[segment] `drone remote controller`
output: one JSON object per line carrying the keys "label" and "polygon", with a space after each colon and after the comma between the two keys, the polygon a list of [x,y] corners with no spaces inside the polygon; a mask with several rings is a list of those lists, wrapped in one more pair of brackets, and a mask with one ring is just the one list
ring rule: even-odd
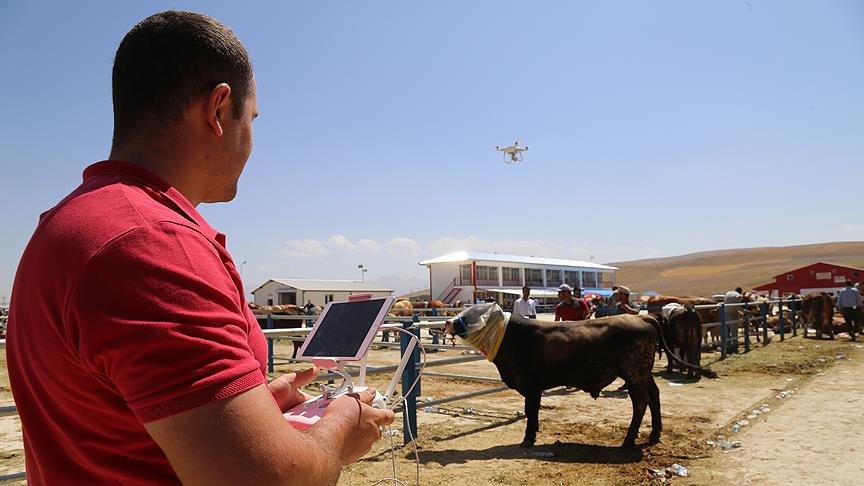
{"label": "drone remote controller", "polygon": [[[319,421],[326,411],[326,409],[332,401],[341,396],[352,392],[347,389],[327,396],[327,394],[312,398],[294,407],[283,414],[284,418],[293,426],[299,430],[303,430],[307,429]],[[372,406],[375,408],[386,409],[386,401],[385,397],[376,391]],[[359,393],[365,391],[368,387],[357,386],[353,388],[353,393]]]}

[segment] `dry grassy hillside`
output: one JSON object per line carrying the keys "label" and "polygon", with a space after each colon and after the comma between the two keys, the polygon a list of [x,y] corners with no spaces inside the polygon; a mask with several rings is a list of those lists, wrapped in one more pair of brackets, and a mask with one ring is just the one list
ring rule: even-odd
{"label": "dry grassy hillside", "polygon": [[741,286],[745,289],[772,282],[775,275],[820,261],[853,267],[864,268],[864,242],[840,242],[786,247],[770,247],[703,252],[674,257],[613,263],[609,264],[621,268],[617,273],[617,281],[636,291],[650,290],[671,295],[709,295]]}

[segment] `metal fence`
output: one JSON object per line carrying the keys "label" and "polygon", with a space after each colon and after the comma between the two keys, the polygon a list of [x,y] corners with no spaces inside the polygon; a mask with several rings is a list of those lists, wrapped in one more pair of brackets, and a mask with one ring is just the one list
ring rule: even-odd
{"label": "metal fence", "polygon": [[[695,306],[696,310],[718,308],[718,321],[702,324],[705,329],[719,328],[721,360],[727,358],[729,343],[735,343],[733,348],[737,352],[740,336],[739,329],[743,331],[743,344],[746,353],[751,350],[750,334],[753,321],[761,322],[763,335],[763,346],[769,344],[768,321],[770,306],[779,305],[778,335],[784,341],[786,330],[786,309],[790,318],[790,330],[793,336],[797,335],[800,324],[798,313],[800,299],[778,300],[755,303],[722,304]],[[381,347],[400,347],[400,361],[407,350],[409,339],[402,339],[392,343],[384,336],[398,328],[404,329],[420,339],[422,330],[433,331],[441,329],[449,316],[437,315],[442,312],[453,313],[464,309],[421,309],[413,309],[413,316],[388,316],[380,330],[382,339],[374,341],[373,345]],[[403,415],[403,440],[407,445],[410,437],[418,437],[417,414],[418,398],[421,394],[422,380],[410,391],[420,369],[420,348],[414,347],[411,357],[401,376],[403,401],[407,406],[395,409]],[[312,327],[275,329],[277,321],[311,321],[318,316],[257,315],[268,345],[267,369],[269,373],[273,373],[277,362],[284,363],[295,362],[292,358],[274,356],[273,343],[277,340],[303,341]],[[508,389],[499,379],[467,375],[424,371],[424,375],[498,384],[497,386],[422,402],[424,406],[431,406],[504,391]],[[426,361],[425,369],[485,359],[481,354]],[[430,350],[441,349],[472,350],[467,346],[446,346],[438,343],[438,332],[430,332],[425,348]],[[395,373],[397,365],[366,368],[365,374]],[[0,407],[0,417],[18,415],[14,406]],[[25,472],[0,476],[0,482],[25,478]],[[748,310],[742,318],[730,319],[731,312],[740,309]],[[334,373],[323,373],[316,380],[330,380],[339,377]],[[360,374],[360,367],[349,367],[345,370],[354,377]],[[5,349],[5,340],[0,340],[0,348]],[[758,308],[758,313],[751,311],[754,307]],[[410,434],[404,434],[404,430],[410,430]]]}

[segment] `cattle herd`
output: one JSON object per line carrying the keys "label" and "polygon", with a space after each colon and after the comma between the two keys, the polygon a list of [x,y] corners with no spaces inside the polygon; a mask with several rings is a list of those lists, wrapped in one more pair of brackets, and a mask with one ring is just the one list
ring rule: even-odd
{"label": "cattle herd", "polygon": [[[533,447],[539,427],[539,411],[542,392],[558,386],[572,387],[585,391],[596,399],[602,390],[617,378],[621,378],[631,400],[632,416],[622,447],[633,447],[647,408],[651,413],[651,432],[648,443],[659,442],[662,429],[659,390],[653,378],[654,352],[659,349],[667,354],[669,372],[677,368],[692,378],[717,377],[715,373],[699,364],[703,340],[708,342],[708,336],[703,333],[703,323],[715,323],[719,317],[716,301],[695,297],[654,296],[647,300],[648,314],[612,316],[573,322],[558,322],[530,319],[514,314],[510,315],[499,349],[492,359],[504,383],[524,397],[527,422],[522,447]],[[727,320],[732,321],[740,317],[751,317],[755,325],[770,326],[784,318],[788,327],[792,312],[801,311],[801,327],[806,337],[808,325],[813,325],[818,339],[827,333],[833,339],[833,300],[829,294],[816,293],[789,298],[789,304],[776,308],[777,316],[763,316],[760,311],[770,307],[768,299],[745,293],[741,301],[748,306],[728,308]],[[466,338],[471,326],[460,325],[460,321],[474,321],[496,303],[471,306],[445,325],[445,332]]]}
{"label": "cattle herd", "polygon": [[[522,395],[527,422],[522,447],[533,447],[539,427],[539,409],[543,391],[562,386],[583,390],[596,399],[602,390],[618,378],[623,380],[632,405],[632,417],[622,446],[633,447],[646,410],[650,410],[652,428],[648,443],[659,442],[662,428],[659,389],[652,374],[656,352],[667,354],[667,371],[672,372],[677,368],[691,378],[716,377],[715,373],[700,365],[702,346],[715,344],[720,338],[715,326],[705,328],[704,323],[715,323],[720,319],[715,300],[696,297],[652,296],[645,302],[648,313],[640,315],[621,315],[570,322],[554,322],[527,318],[514,314],[510,315],[498,348],[492,360],[505,384]],[[792,314],[801,311],[799,323],[806,337],[809,324],[813,326],[817,339],[827,334],[834,339],[834,300],[828,293],[817,293],[790,297],[783,307],[769,305],[766,298],[745,293],[741,300],[748,306],[727,308],[727,322],[749,316],[756,327],[753,334],[759,339],[759,326],[772,327],[785,320],[787,328]],[[465,322],[478,322],[480,316],[491,311],[503,312],[495,302],[470,306],[445,324],[445,334],[467,338]],[[416,302],[401,300],[392,305],[391,316],[411,316],[419,309],[443,309],[437,315],[452,315],[458,312],[440,301]],[[304,310],[296,305],[261,306],[249,305],[254,314],[306,315]],[[302,326],[303,320],[276,320],[275,328],[294,328]],[[767,305],[770,315],[761,315]],[[295,341],[295,355],[299,343]],[[452,307],[463,307],[458,303]]]}

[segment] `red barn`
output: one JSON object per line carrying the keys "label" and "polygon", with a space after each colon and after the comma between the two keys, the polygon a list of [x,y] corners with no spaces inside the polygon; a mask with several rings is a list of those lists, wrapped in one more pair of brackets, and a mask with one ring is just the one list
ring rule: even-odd
{"label": "red barn", "polygon": [[821,262],[809,265],[774,276],[774,282],[753,288],[755,291],[768,292],[777,295],[792,293],[803,295],[811,292],[822,291],[834,294],[845,287],[845,281],[850,280],[854,283],[864,281],[864,269],[855,268]]}

